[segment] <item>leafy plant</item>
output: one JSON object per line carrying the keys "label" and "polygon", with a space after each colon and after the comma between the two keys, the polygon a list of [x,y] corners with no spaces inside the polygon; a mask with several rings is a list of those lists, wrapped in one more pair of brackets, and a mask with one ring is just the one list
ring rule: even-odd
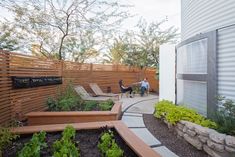
{"label": "leafy plant", "polygon": [[76,131],[72,126],[67,126],[63,132],[62,134],[62,138],[61,139],[54,142],[53,146],[54,154],[53,152],[53,157],[79,157],[80,155],[79,150],[76,146],[74,141],[75,137]]}
{"label": "leafy plant", "polygon": [[139,93],[140,95],[140,86],[134,86],[133,89],[133,93],[138,94]]}
{"label": "leafy plant", "polygon": [[119,146],[118,146],[114,140],[112,140],[111,148],[110,149],[106,151],[106,156],[109,157],[122,157],[123,155],[123,150],[121,150]]}
{"label": "leafy plant", "polygon": [[19,151],[18,157],[40,157],[40,150],[47,147],[47,145],[45,141],[46,136],[46,132],[43,131],[39,133],[35,133],[30,141],[27,143],[25,145],[20,152]]}
{"label": "leafy plant", "polygon": [[49,110],[54,111],[70,111],[77,107],[79,107],[80,101],[81,103],[81,98],[77,95],[73,88],[72,84],[71,83],[66,86],[64,93],[60,88],[57,95],[57,99],[53,99],[52,97],[49,97],[47,101],[47,105],[49,109]]}
{"label": "leafy plant", "polygon": [[169,122],[171,124],[176,124],[178,121],[183,120],[189,121],[203,126],[206,127],[213,128],[217,128],[217,127],[216,123],[204,117],[196,112],[195,110],[187,108],[188,107],[182,106],[178,106],[169,101],[165,100],[158,102],[155,106],[155,111],[154,116],[158,118],[163,118]]}
{"label": "leafy plant", "polygon": [[98,102],[97,104],[97,101],[85,101],[84,107],[84,111],[90,111],[94,110],[97,106]]}
{"label": "leafy plant", "polygon": [[55,110],[57,108],[58,104],[58,102],[54,99],[51,97],[50,96],[47,100],[47,105],[50,110]]}
{"label": "leafy plant", "polygon": [[218,125],[218,129],[216,129],[220,132],[232,135],[235,135],[235,103],[231,100],[224,97],[218,97],[218,110],[215,114],[215,120]]}
{"label": "leafy plant", "polygon": [[109,132],[105,132],[102,136],[98,145],[98,147],[101,152],[103,156],[108,157],[122,157],[123,155],[123,150],[121,150],[121,149],[116,143],[114,139],[114,136],[112,131],[107,131]]}
{"label": "leafy plant", "polygon": [[19,136],[17,135],[16,135],[10,132],[9,128],[1,127],[0,128],[0,156],[2,156],[2,152],[4,148],[12,143],[12,140],[14,140]]}
{"label": "leafy plant", "polygon": [[109,100],[99,103],[99,107],[102,111],[106,111],[111,110],[112,107],[114,103],[110,98]]}
{"label": "leafy plant", "polygon": [[57,109],[59,109],[61,111],[70,111],[74,108],[75,108],[77,104],[78,106],[78,102],[76,97],[71,97],[67,98],[64,98],[58,101],[58,104]]}

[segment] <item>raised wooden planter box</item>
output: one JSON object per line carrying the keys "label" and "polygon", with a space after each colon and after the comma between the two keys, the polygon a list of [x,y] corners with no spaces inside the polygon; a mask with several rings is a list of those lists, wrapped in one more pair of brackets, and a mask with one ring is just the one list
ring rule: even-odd
{"label": "raised wooden planter box", "polygon": [[[162,157],[157,153],[140,139],[132,132],[128,129],[128,128],[123,122],[119,121],[106,121],[104,122],[98,122],[80,123],[76,123],[70,124],[68,125],[72,125],[76,130],[78,130],[97,129],[103,127],[114,128],[126,143],[139,157]],[[11,131],[17,134],[31,134],[37,132],[43,131],[50,132],[63,131],[68,124],[53,124],[55,125],[45,125],[33,126],[29,126],[14,128]]]}
{"label": "raised wooden planter box", "polygon": [[77,123],[93,122],[104,121],[110,121],[117,120],[120,118],[121,114],[121,104],[117,103],[115,103],[111,110],[112,111],[77,111],[57,112],[31,112],[27,114],[26,115],[26,116],[28,120],[28,125],[37,125],[56,124]]}

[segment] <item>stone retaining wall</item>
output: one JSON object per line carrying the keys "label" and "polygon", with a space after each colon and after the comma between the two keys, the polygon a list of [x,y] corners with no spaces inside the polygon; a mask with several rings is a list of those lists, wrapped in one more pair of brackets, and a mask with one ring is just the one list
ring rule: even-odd
{"label": "stone retaining wall", "polygon": [[[203,150],[208,154],[213,157],[235,157],[235,137],[219,133],[215,130],[200,126],[200,125],[186,121],[180,121],[174,128],[179,136],[183,138],[188,142],[199,150]],[[170,127],[169,123],[167,127]]]}

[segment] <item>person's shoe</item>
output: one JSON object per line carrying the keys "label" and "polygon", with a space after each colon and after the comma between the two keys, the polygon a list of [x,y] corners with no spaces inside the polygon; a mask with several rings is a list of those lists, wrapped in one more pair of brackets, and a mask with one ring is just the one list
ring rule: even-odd
{"label": "person's shoe", "polygon": [[133,98],[133,96],[130,96],[130,98]]}

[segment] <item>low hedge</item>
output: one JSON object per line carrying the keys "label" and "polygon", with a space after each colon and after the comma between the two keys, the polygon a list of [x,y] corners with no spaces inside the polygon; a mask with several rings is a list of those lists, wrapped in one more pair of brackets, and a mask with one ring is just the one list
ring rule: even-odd
{"label": "low hedge", "polygon": [[217,128],[217,124],[214,122],[197,113],[195,110],[187,108],[188,107],[182,106],[178,106],[169,101],[165,100],[158,102],[155,106],[155,111],[154,116],[157,118],[162,118],[166,120],[169,123],[174,125],[181,120],[184,120],[192,122],[200,125],[206,127],[215,129]]}

